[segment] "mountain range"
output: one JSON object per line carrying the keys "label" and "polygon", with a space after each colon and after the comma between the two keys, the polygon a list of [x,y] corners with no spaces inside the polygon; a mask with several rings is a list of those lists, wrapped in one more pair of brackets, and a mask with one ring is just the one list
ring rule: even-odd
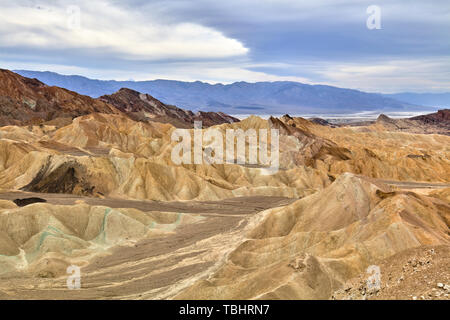
{"label": "mountain range", "polygon": [[123,88],[127,88],[150,94],[157,99],[163,101],[168,104],[197,111],[221,111],[231,114],[277,114],[288,113],[293,114],[324,113],[354,113],[368,111],[378,111],[382,112],[397,111],[435,111],[437,106],[450,106],[448,95],[418,95],[412,94],[398,95],[386,95],[324,85],[310,85],[297,82],[286,81],[249,83],[245,82],[237,82],[230,84],[211,84],[198,81],[194,82],[186,82],[170,80],[132,81],[97,80],[75,75],[63,75],[51,72],[16,70],[18,74],[31,78],[35,78],[49,85],[61,87],[96,98],[105,95],[111,94]]}

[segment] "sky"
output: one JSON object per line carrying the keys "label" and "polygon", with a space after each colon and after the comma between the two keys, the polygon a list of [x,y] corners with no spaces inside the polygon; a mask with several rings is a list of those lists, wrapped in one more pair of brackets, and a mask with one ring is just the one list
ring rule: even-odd
{"label": "sky", "polygon": [[135,80],[165,79],[217,83],[272,81],[296,81],[311,84],[324,84],[373,92],[450,92],[450,0],[425,1],[421,0],[355,0],[301,0],[157,0],[153,1],[83,0],[60,1],[56,0],[0,0],[0,68],[50,71],[66,74],[76,74],[96,79]]}

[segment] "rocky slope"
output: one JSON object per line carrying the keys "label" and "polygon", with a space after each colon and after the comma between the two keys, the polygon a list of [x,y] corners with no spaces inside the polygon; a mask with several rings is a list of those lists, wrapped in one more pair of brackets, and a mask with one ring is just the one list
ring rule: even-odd
{"label": "rocky slope", "polygon": [[[272,175],[264,175],[261,169],[236,164],[196,165],[174,165],[171,159],[171,151],[175,144],[170,138],[174,127],[168,124],[137,122],[123,116],[99,114],[78,117],[70,125],[51,131],[53,127],[36,128],[32,132],[28,128],[6,127],[0,130],[1,144],[5,151],[0,157],[3,170],[0,174],[0,184],[2,188],[7,189],[92,195],[124,196],[139,199],[172,200],[210,200],[249,195],[279,195],[297,197],[309,193],[330,183],[327,174],[305,166],[291,167]],[[247,122],[233,124],[234,126],[249,125]],[[224,130],[232,124],[222,125]],[[267,121],[257,120],[267,126]]]}
{"label": "rocky slope", "polygon": [[39,124],[49,121],[62,118],[67,118],[71,119],[83,115],[89,114],[93,112],[99,112],[113,114],[120,114],[121,112],[111,105],[101,101],[93,99],[59,87],[50,87],[35,79],[26,78],[7,70],[0,69],[0,125],[19,124],[17,125],[30,124]]}
{"label": "rocky slope", "polygon": [[408,249],[424,245],[450,245],[449,231],[450,207],[448,203],[411,193],[390,191],[388,187],[351,174],[343,174],[331,185],[318,193],[305,198],[285,207],[266,211],[254,216],[248,224],[246,239],[229,254],[226,262],[211,275],[195,284],[175,297],[183,299],[327,299],[347,280],[359,274],[370,265],[374,265],[391,256]]}
{"label": "rocky slope", "polygon": [[104,95],[99,98],[102,101],[108,102],[129,115],[136,120],[149,118],[154,121],[173,124],[175,127],[186,128],[192,128],[195,121],[202,121],[204,127],[208,127],[216,124],[237,122],[240,120],[220,112],[202,112],[200,111],[195,114],[191,111],[184,110],[171,105],[167,105],[156,99],[148,94],[143,94],[130,89],[123,88],[111,95]]}
{"label": "rocky slope", "polygon": [[341,289],[333,293],[332,298],[337,300],[344,299],[352,299],[409,300],[449,300],[450,294],[450,275],[447,270],[450,262],[450,246],[446,245],[441,245],[437,246],[423,246],[402,251],[381,261],[379,267],[381,272],[380,277],[380,285],[377,287],[368,286],[368,273],[364,272],[356,277],[346,282]]}
{"label": "rocky slope", "polygon": [[169,124],[134,121],[122,115],[92,114],[76,118],[71,124],[58,129],[54,126],[6,127],[0,129],[0,146],[3,151],[0,157],[0,186],[4,189],[100,196],[117,196],[141,199],[168,200],[214,200],[237,196],[260,195],[300,197],[322,189],[345,171],[385,180],[450,182],[449,169],[449,137],[441,135],[410,135],[406,133],[392,133],[320,126],[300,118],[264,119],[253,117],[237,123],[214,126],[225,135],[226,129],[280,129],[280,168],[276,174],[264,175],[264,167],[256,165],[224,164],[176,165],[172,162],[171,153],[176,143],[170,140],[174,127]]}
{"label": "rocky slope", "polygon": [[99,206],[90,206],[83,203],[67,206],[44,204],[34,204],[19,209],[10,201],[0,201],[0,208],[0,271],[0,275],[16,270],[26,269],[37,277],[55,277],[65,274],[70,261],[86,259],[91,255],[102,251],[121,243],[131,242],[152,234],[160,234],[169,232],[189,218],[184,219],[176,213],[144,212],[134,209],[115,209]]}
{"label": "rocky slope", "polygon": [[393,119],[381,114],[376,121],[375,126],[381,128],[382,130],[397,131],[424,134],[441,134],[450,135],[450,109],[444,109],[435,113],[403,119]]}

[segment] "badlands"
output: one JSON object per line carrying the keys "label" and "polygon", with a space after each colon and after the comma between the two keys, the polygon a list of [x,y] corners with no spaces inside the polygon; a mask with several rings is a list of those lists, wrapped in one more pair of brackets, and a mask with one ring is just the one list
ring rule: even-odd
{"label": "badlands", "polygon": [[[126,89],[95,99],[20,76],[7,70],[0,71],[0,299],[384,299],[448,299],[450,280],[448,265],[450,257],[450,161],[449,110],[400,122],[382,116],[377,122],[354,126],[331,126],[288,115],[265,120],[254,115],[241,121],[223,113],[205,112],[195,113],[162,103],[149,95]],[[183,128],[192,133],[194,120],[224,133],[229,129],[279,129],[279,170],[272,175],[264,174],[264,167],[252,164],[174,164],[170,156],[176,143],[170,138],[175,129]],[[75,291],[67,287],[68,266],[79,266],[81,287]],[[380,286],[374,290],[366,284],[368,266],[379,266],[381,278]]]}

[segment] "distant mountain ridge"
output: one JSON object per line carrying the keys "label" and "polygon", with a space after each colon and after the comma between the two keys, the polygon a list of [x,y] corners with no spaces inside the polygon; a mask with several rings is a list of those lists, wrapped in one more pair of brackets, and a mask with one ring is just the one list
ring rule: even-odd
{"label": "distant mountain ridge", "polygon": [[111,94],[125,87],[144,93],[150,94],[157,99],[163,101],[168,104],[195,111],[221,111],[231,114],[246,114],[250,113],[265,114],[272,114],[289,113],[293,114],[306,113],[350,113],[366,111],[411,111],[428,109],[421,106],[396,100],[381,94],[371,93],[322,85],[309,85],[296,82],[283,81],[277,82],[260,82],[254,83],[238,82],[227,85],[219,84],[213,85],[199,81],[193,82],[186,82],[170,80],[132,81],[95,80],[79,76],[70,76],[49,72],[19,70],[14,71],[24,76],[38,79],[46,84],[63,87],[93,97]]}

